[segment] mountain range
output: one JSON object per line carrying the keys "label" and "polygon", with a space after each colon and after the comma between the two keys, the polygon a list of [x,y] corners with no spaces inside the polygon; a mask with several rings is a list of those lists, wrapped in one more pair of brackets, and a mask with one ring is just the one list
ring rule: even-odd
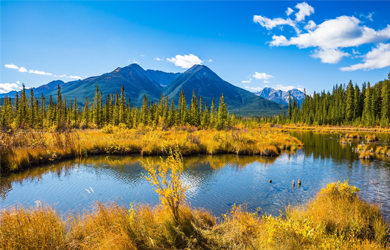
{"label": "mountain range", "polygon": [[[33,88],[35,96],[45,95],[47,101],[51,94],[56,102],[57,90],[57,85],[61,87],[62,96],[67,98],[68,102],[76,97],[79,105],[83,105],[87,95],[90,102],[94,96],[97,84],[105,99],[107,94],[115,93],[115,91],[120,92],[121,87],[124,86],[126,97],[130,99],[132,104],[140,107],[145,94],[149,101],[156,101],[160,98],[162,93],[168,96],[170,100],[174,98],[176,105],[182,88],[186,96],[188,106],[191,101],[193,91],[194,89],[197,96],[202,96],[204,101],[210,106],[214,97],[217,106],[222,93],[224,95],[227,106],[230,112],[236,112],[237,115],[245,116],[256,115],[274,115],[280,113],[287,108],[284,104],[277,103],[266,99],[253,93],[233,85],[225,81],[205,65],[195,65],[183,73],[170,73],[154,70],[145,70],[137,64],[131,64],[125,67],[118,67],[114,71],[97,76],[91,77],[81,80],[66,82],[59,80],[53,81],[39,87]],[[12,91],[7,94],[11,98],[15,96],[16,92]],[[5,96],[6,94],[0,94],[0,98]]]}
{"label": "mountain range", "polygon": [[255,92],[255,95],[259,96],[271,101],[281,104],[288,105],[289,97],[289,93],[291,94],[291,98],[295,98],[298,103],[302,103],[302,102],[305,98],[305,93],[298,89],[292,89],[287,91],[283,91],[278,89],[274,89],[269,87],[267,87],[261,90],[262,91]]}

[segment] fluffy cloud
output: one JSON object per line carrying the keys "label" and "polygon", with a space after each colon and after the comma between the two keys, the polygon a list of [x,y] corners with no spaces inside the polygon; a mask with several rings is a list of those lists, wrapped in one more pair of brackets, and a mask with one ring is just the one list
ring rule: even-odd
{"label": "fluffy cloud", "polygon": [[294,10],[288,7],[286,11],[286,15],[289,16],[294,12]]}
{"label": "fluffy cloud", "polygon": [[81,77],[77,76],[71,76],[73,75],[68,76],[64,74],[62,75],[55,75],[51,73],[43,72],[45,71],[33,70],[28,70],[24,67],[19,67],[11,63],[12,64],[5,64],[5,67],[11,69],[15,69],[19,71],[19,72],[26,73],[26,72],[32,74],[44,75],[58,77],[63,78],[78,79],[82,79]]}
{"label": "fluffy cloud", "polygon": [[365,62],[358,64],[352,65],[348,67],[344,67],[340,68],[340,70],[345,71],[351,71],[363,69],[363,70],[367,70],[383,68],[389,66],[390,66],[390,44],[385,44],[381,43],[365,55],[363,61]]}
{"label": "fluffy cloud", "polygon": [[196,56],[192,54],[188,54],[190,55],[183,55],[185,56],[179,55],[174,56],[176,57],[171,58],[167,58],[167,61],[175,64],[175,66],[178,66],[182,68],[189,68],[196,64],[200,64],[204,61],[201,60]]}
{"label": "fluffy cloud", "polygon": [[372,22],[373,22],[373,18],[372,17],[374,13],[375,12],[372,12],[367,15],[361,14],[360,17],[363,17],[371,21]]}
{"label": "fluffy cloud", "polygon": [[289,18],[285,19],[281,18],[278,18],[270,19],[260,15],[256,15],[252,18],[255,23],[259,23],[262,27],[264,27],[268,30],[270,30],[278,26],[288,25],[289,26],[293,27],[297,33],[300,33],[300,31],[297,27],[295,22]]}
{"label": "fluffy cloud", "polygon": [[271,78],[273,78],[273,76],[271,75],[269,75],[265,73],[261,73],[255,72],[256,73],[252,76],[255,78],[261,80],[267,80]]}
{"label": "fluffy cloud", "polygon": [[296,18],[296,21],[303,21],[307,15],[308,16],[309,16],[314,13],[314,8],[305,2],[303,2],[296,5],[295,8],[299,9],[299,12],[295,14]]}
{"label": "fluffy cloud", "polygon": [[314,21],[310,20],[307,24],[307,25],[304,26],[304,29],[310,31],[314,30],[316,27],[317,26]]}
{"label": "fluffy cloud", "polygon": [[19,90],[23,87],[20,86],[20,82],[18,81],[15,83],[0,83],[0,94],[7,93],[11,91],[18,90]]}
{"label": "fluffy cloud", "polygon": [[43,71],[35,70],[29,70],[29,72],[27,73],[42,75],[46,75],[53,76],[53,74],[52,73],[48,73]]}
{"label": "fluffy cloud", "polygon": [[[285,19],[283,18],[278,18],[270,19],[266,17],[259,15],[254,15],[253,21],[260,24],[260,25],[264,27],[268,30],[270,30],[278,26],[280,26],[287,25],[293,27],[297,34],[301,32],[299,28],[298,27],[298,23],[304,20],[306,16],[310,16],[314,12],[314,8],[304,2],[298,4],[294,7],[300,10],[294,15],[296,16],[295,20],[291,20],[290,18]],[[295,11],[289,7],[286,11],[286,15],[289,16]],[[311,25],[316,23],[313,22]]]}
{"label": "fluffy cloud", "polygon": [[242,82],[243,84],[250,83],[251,83],[252,79],[248,79],[250,80],[243,80]]}
{"label": "fluffy cloud", "polygon": [[357,55],[362,54],[354,49],[352,49],[352,53],[355,55]]}
{"label": "fluffy cloud", "polygon": [[82,79],[82,78],[78,76],[74,76],[70,75],[69,77],[68,75],[68,78],[75,79]]}
{"label": "fluffy cloud", "polygon": [[20,68],[15,65],[11,63],[12,64],[5,64],[6,69],[7,68],[14,69],[18,70]]}
{"label": "fluffy cloud", "polygon": [[[297,35],[290,38],[289,39],[282,35],[273,35],[269,46],[296,46],[299,48],[315,48],[312,57],[321,59],[321,62],[331,64],[338,63],[344,57],[350,56],[350,54],[342,50],[344,48],[357,47],[365,44],[386,42],[390,37],[390,25],[383,29],[379,30],[375,30],[362,24],[360,20],[353,16],[340,16],[334,19],[327,20],[318,25],[311,20],[307,22],[303,28],[309,32],[303,33],[297,32]],[[274,28],[279,25],[290,25],[299,31],[299,21],[303,21],[305,17],[314,13],[314,9],[304,2],[296,5],[299,11],[296,15],[296,20],[286,19],[270,19],[260,16],[255,16],[254,22],[258,23],[269,30]],[[366,63],[358,64],[353,68],[360,67],[370,69],[372,65],[376,65],[373,61],[381,61],[380,65],[382,65],[386,58],[378,59],[380,55],[376,56],[375,59],[371,59],[376,50],[374,50],[364,58]],[[365,18],[372,19],[372,12]],[[342,68],[345,70],[349,69],[353,66]],[[377,50],[385,48],[383,44],[381,48],[378,47]],[[357,54],[354,49],[352,54]],[[360,56],[355,56],[351,58],[357,58]],[[380,66],[373,66],[374,68]]]}
{"label": "fluffy cloud", "polygon": [[334,19],[328,20],[318,25],[316,29],[312,32],[301,34],[288,40],[283,36],[274,36],[271,44],[274,46],[284,46],[295,45],[301,48],[316,47],[337,49],[335,48],[356,47],[364,44],[384,41],[390,39],[390,24],[385,29],[377,31],[365,26],[359,26],[360,20],[354,17],[345,16],[341,16]]}
{"label": "fluffy cloud", "polygon": [[27,72],[27,69],[23,67],[20,67],[19,70],[19,72]]}
{"label": "fluffy cloud", "polygon": [[157,57],[155,58],[154,59],[154,60],[158,61],[162,61],[165,60]]}
{"label": "fluffy cloud", "polygon": [[311,56],[314,58],[320,58],[322,63],[334,64],[339,62],[343,57],[350,56],[350,54],[344,52],[339,50],[340,49],[317,49]]}

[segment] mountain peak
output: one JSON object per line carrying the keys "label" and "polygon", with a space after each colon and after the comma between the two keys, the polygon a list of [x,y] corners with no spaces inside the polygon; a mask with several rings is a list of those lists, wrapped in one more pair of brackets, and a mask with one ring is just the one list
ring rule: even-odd
{"label": "mountain peak", "polygon": [[205,65],[196,64],[194,65],[182,74],[191,75],[192,75],[199,79],[204,78],[208,78],[216,80],[222,80],[218,75]]}
{"label": "mountain peak", "polygon": [[303,92],[296,88],[285,91],[278,89],[274,89],[269,87],[264,87],[261,91],[254,93],[257,95],[269,100],[282,104],[288,104],[289,94],[290,93],[293,99],[294,97],[300,104],[305,98],[305,96]]}

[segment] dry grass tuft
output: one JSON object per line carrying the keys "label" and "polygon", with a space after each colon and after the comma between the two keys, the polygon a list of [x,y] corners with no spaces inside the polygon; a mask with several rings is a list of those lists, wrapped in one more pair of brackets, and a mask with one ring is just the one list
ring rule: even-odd
{"label": "dry grass tuft", "polygon": [[186,204],[180,208],[180,221],[175,221],[170,210],[160,205],[153,208],[143,205],[127,208],[114,204],[105,205],[97,202],[94,210],[80,215],[71,214],[61,218],[56,211],[47,206],[37,208],[27,207],[15,207],[0,211],[0,249],[185,249],[312,249],[389,249],[389,226],[383,219],[378,206],[369,204],[359,198],[357,188],[346,183],[330,183],[311,201],[306,206],[292,207],[287,207],[285,216],[274,217],[267,215],[258,218],[257,213],[250,213],[244,208],[240,206],[233,206],[232,210],[223,216],[223,220],[218,220],[207,211],[189,208]]}

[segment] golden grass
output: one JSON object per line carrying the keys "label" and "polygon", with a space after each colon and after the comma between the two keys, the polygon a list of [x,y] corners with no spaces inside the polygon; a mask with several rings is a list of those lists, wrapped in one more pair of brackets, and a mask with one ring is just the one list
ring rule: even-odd
{"label": "golden grass", "polygon": [[223,216],[222,220],[216,218],[206,211],[183,206],[180,210],[180,221],[175,221],[172,217],[172,213],[160,205],[153,208],[143,205],[127,208],[114,204],[105,204],[97,203],[94,210],[81,215],[69,214],[61,216],[54,210],[47,206],[35,208],[29,207],[14,207],[0,211],[0,249],[185,249],[328,249],[389,249],[389,226],[383,219],[378,206],[369,204],[359,198],[358,189],[345,183],[331,183],[306,205],[297,207],[287,207],[285,216],[274,217],[267,215],[260,217],[255,213],[250,213],[240,206],[233,206],[232,210]]}
{"label": "golden grass", "polygon": [[366,135],[365,138],[367,141],[368,142],[375,142],[379,140],[379,138],[374,134],[372,135]]}
{"label": "golden grass", "polygon": [[177,147],[182,155],[199,154],[212,154],[228,153],[244,155],[278,156],[282,150],[296,150],[304,144],[296,138],[275,129],[257,129],[239,128],[228,131],[206,130],[198,130],[193,127],[179,127],[168,130],[161,128],[156,128],[140,126],[136,129],[128,129],[124,127],[107,127],[100,130],[80,130],[60,132],[43,132],[35,130],[12,131],[0,134],[1,145],[1,165],[2,169],[14,171],[26,167],[52,161],[68,158],[84,157],[88,155],[101,154],[125,154],[158,155],[167,154],[169,150]]}
{"label": "golden grass", "polygon": [[386,132],[386,133],[390,132],[390,128],[389,127],[385,127],[377,126],[372,127],[366,126],[368,127],[362,126],[338,126],[328,125],[318,126],[302,124],[291,124],[287,125],[283,125],[283,129],[286,130],[302,130],[313,131],[323,133],[328,133],[349,132]]}

